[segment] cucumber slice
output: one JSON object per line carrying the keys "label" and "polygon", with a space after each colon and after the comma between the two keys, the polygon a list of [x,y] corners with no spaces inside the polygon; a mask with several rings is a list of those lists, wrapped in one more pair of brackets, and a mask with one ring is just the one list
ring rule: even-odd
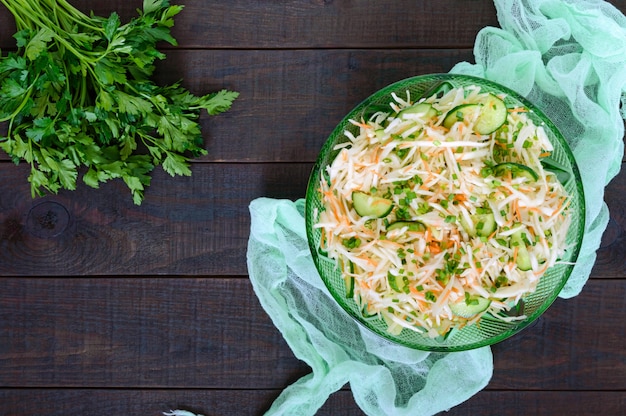
{"label": "cucumber slice", "polygon": [[387,231],[390,231],[406,227],[408,228],[408,231],[414,231],[418,232],[422,231],[426,231],[427,228],[426,225],[419,221],[397,221],[392,223],[387,227]]}
{"label": "cucumber slice", "polygon": [[354,290],[355,280],[353,276],[344,276],[344,280],[346,292],[346,298],[350,299],[354,297]]}
{"label": "cucumber slice", "polygon": [[511,245],[514,247],[518,247],[516,262],[517,266],[520,270],[525,271],[531,270],[532,266],[529,253],[526,244],[523,240],[521,233],[519,231],[511,235]]}
{"label": "cucumber slice", "polygon": [[449,129],[457,122],[460,122],[465,120],[474,118],[476,114],[481,111],[481,104],[462,104],[455,107],[448,112],[443,121],[443,126]]}
{"label": "cucumber slice", "polygon": [[496,176],[504,176],[510,173],[513,178],[523,177],[532,182],[539,180],[539,175],[531,168],[525,165],[517,163],[509,162],[497,164],[493,169],[493,171]]}
{"label": "cucumber slice", "polygon": [[368,307],[369,308],[367,303],[363,303],[360,311],[363,318],[368,319],[373,318],[378,316],[378,313],[371,313],[368,311]]}
{"label": "cucumber slice", "polygon": [[508,112],[504,101],[492,94],[488,94],[481,102],[482,107],[481,112],[474,126],[474,130],[481,135],[487,135],[492,133],[501,127],[502,125],[506,123]]}
{"label": "cucumber slice", "polygon": [[571,179],[572,175],[568,169],[568,168],[550,158],[549,156],[545,158],[541,159],[541,163],[544,169],[549,171],[555,174],[558,180],[564,185]]}
{"label": "cucumber slice", "polygon": [[484,312],[491,305],[491,300],[481,297],[474,297],[470,299],[469,305],[465,300],[449,305],[452,313],[460,317],[467,318],[471,318],[475,316],[480,313]]}
{"label": "cucumber slice", "polygon": [[402,110],[398,113],[398,117],[402,117],[408,114],[412,114],[421,115],[420,119],[428,120],[437,116],[438,112],[432,105],[428,103],[423,102],[421,103],[415,104]]}
{"label": "cucumber slice", "polygon": [[[344,280],[346,292],[346,298],[350,299],[354,297],[354,292],[355,280],[353,276],[351,275],[344,274]],[[354,264],[352,261],[348,261],[348,268],[350,273],[353,274],[354,272]]]}
{"label": "cucumber slice", "polygon": [[525,312],[525,303],[524,299],[520,299],[516,304],[512,305],[511,305],[509,309],[504,309],[497,314],[506,317],[516,317],[523,316]]}
{"label": "cucumber slice", "polygon": [[484,99],[477,103],[472,103],[462,104],[450,110],[444,119],[443,126],[449,129],[458,121],[468,120],[476,117],[476,121],[473,128],[476,133],[483,135],[487,135],[492,133],[506,123],[507,115],[507,109],[505,103],[499,98],[489,93]]}
{"label": "cucumber slice", "polygon": [[424,92],[423,97],[429,98],[434,96],[435,98],[440,99],[451,90],[455,87],[447,81],[443,81],[443,82],[436,84],[430,89],[425,93]]}
{"label": "cucumber slice", "polygon": [[372,103],[364,109],[361,117],[366,120],[368,120],[375,114],[380,112],[390,114],[392,110],[389,105],[390,104],[384,103],[386,104],[380,103]]}
{"label": "cucumber slice", "polygon": [[490,212],[486,214],[475,214],[475,223],[476,232],[478,236],[489,237],[496,229],[497,225],[494,214]]}
{"label": "cucumber slice", "polygon": [[491,212],[483,214],[474,214],[470,216],[473,224],[468,224],[464,217],[461,216],[461,224],[468,234],[472,237],[478,236],[483,237],[487,237],[491,235],[496,229],[497,225],[494,214]]}
{"label": "cucumber slice", "polygon": [[392,290],[398,293],[403,293],[404,283],[400,276],[396,276],[391,273],[388,273],[387,276],[389,285]]}
{"label": "cucumber slice", "polygon": [[393,210],[393,201],[385,198],[375,196],[359,191],[354,191],[352,194],[352,200],[354,208],[358,215],[363,216],[369,216],[377,218],[382,218],[388,215]]}

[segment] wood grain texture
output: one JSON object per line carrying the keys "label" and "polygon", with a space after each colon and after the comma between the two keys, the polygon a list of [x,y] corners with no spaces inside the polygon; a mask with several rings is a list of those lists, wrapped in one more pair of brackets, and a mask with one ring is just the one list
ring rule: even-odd
{"label": "wood grain texture", "polygon": [[[472,48],[477,33],[485,26],[499,26],[496,16],[496,10],[492,1],[466,0],[397,0],[390,2],[374,2],[367,0],[342,1],[338,0],[269,0],[265,1],[247,0],[184,0],[171,3],[185,5],[184,9],[176,18],[173,33],[181,48],[204,49],[253,49],[354,48]],[[111,0],[107,1],[87,0],[72,0],[72,4],[87,14],[92,10],[96,15],[107,16],[115,10],[125,23],[136,14],[136,9],[141,8],[142,0]],[[12,36],[15,31],[14,20],[5,8],[0,8],[0,49],[16,48]],[[626,0],[609,0],[620,11],[626,10]]]}
{"label": "wood grain texture", "polygon": [[[247,279],[218,278],[122,279],[75,278],[71,279],[29,279],[26,286],[18,279],[2,279],[2,331],[0,385],[7,387],[44,387],[57,386],[148,388],[246,388],[259,389],[280,387],[296,376],[306,374],[306,366],[294,358],[280,334],[260,307]],[[10,351],[23,351],[18,356]]]}
{"label": "wood grain texture", "polygon": [[462,416],[478,414],[480,415],[509,416],[527,415],[546,416],[564,415],[573,416],[608,415],[622,415],[626,407],[626,393],[622,391],[609,392],[589,391],[582,392],[542,391],[487,391],[480,392],[466,402],[454,408],[450,412],[442,413],[441,416]]}
{"label": "wood grain texture", "polygon": [[[95,191],[81,184],[78,190],[31,200],[26,165],[16,166],[0,153],[0,403],[0,415],[159,415],[170,409],[183,408],[209,416],[262,415],[284,388],[310,372],[309,366],[296,358],[261,306],[248,280],[245,256],[250,226],[248,203],[257,197],[304,198],[309,172],[323,142],[346,111],[384,85],[417,74],[449,71],[458,61],[473,61],[472,47],[477,33],[485,26],[498,26],[493,0],[263,0],[171,0],[185,6],[172,31],[180,45],[163,47],[168,59],[159,62],[156,77],[161,84],[179,81],[197,95],[225,87],[242,93],[230,112],[201,120],[208,155],[193,162],[191,178],[172,178],[157,169],[143,205],[136,207],[123,183],[114,181]],[[442,415],[626,415],[626,326],[622,317],[626,306],[626,172],[624,168],[605,190],[611,217],[589,282],[578,297],[558,300],[532,327],[494,347],[494,375],[486,389]],[[69,0],[83,11],[105,16],[116,10],[124,22],[135,15],[143,0]],[[318,415],[362,415],[346,385],[323,405]],[[4,53],[15,48],[13,18],[0,5],[0,47]],[[611,0],[619,10],[626,13],[626,0]]]}
{"label": "wood grain texture", "polygon": [[[1,278],[3,293],[0,299],[0,331],[3,341],[0,347],[0,385],[7,387],[51,387],[80,386],[86,388],[186,388],[281,389],[310,371],[306,364],[296,359],[260,305],[247,279],[219,278],[130,278],[108,279],[76,277],[72,279],[54,278]],[[598,279],[588,283],[583,294],[570,300],[558,300],[538,322],[520,334],[494,347],[494,374],[489,389],[521,390],[621,390],[626,379],[626,352],[622,345],[626,334],[621,313],[626,307],[626,286],[622,281]]]}
{"label": "wood grain texture", "polygon": [[[55,196],[32,200],[26,178],[28,167],[0,164],[0,174],[3,178],[0,188],[0,275],[133,275],[162,274],[193,275],[220,274],[246,274],[245,256],[250,224],[248,206],[251,200],[261,197],[296,199],[304,197],[311,164],[194,164],[192,177],[173,178],[158,170],[142,206],[135,206],[124,184],[119,181],[110,182],[97,190],[82,185],[75,191],[65,191]],[[46,220],[55,204],[65,209],[69,218],[65,228],[48,233]],[[49,204],[40,213],[32,212],[41,204]]]}
{"label": "wood grain texture", "polygon": [[610,182],[605,191],[605,201],[609,209],[610,217],[607,227],[603,235],[601,244],[594,267],[594,275],[610,278],[622,278],[626,277],[626,240],[626,180],[626,175],[624,171],[624,164],[622,164],[622,168],[619,175]]}
{"label": "wood grain texture", "polygon": [[626,286],[623,280],[600,279],[588,281],[580,295],[571,299],[558,299],[544,315],[527,331],[522,332],[519,337],[512,338],[493,347],[495,372],[489,387],[501,389],[570,390],[622,390],[626,379],[626,352],[623,347],[623,340],[626,335],[626,327],[621,316],[626,307]]}
{"label": "wood grain texture", "polygon": [[[407,47],[412,48],[439,45],[447,47],[471,47],[477,32],[484,26],[497,24],[494,7],[491,2],[472,0],[472,7],[467,7],[466,0],[441,0],[436,3],[428,1],[400,0],[389,2],[373,2],[366,0],[341,1],[315,0],[262,1],[248,0],[225,1],[219,0],[183,0],[170,3],[185,5],[184,9],[176,18],[173,33],[181,48],[219,48],[240,49],[244,48],[265,49],[304,48],[387,47],[392,48]],[[140,0],[123,1],[117,0],[104,2],[91,0],[73,0],[72,4],[88,14],[92,9],[96,15],[107,16],[115,10],[125,22],[137,14],[135,10],[143,5]],[[3,9],[0,18],[0,48],[16,47],[11,37],[16,27],[9,14]],[[464,13],[450,13],[462,9]]]}
{"label": "wood grain texture", "polygon": [[[199,391],[161,390],[130,391],[126,390],[91,390],[54,389],[48,390],[35,389],[29,390],[7,389],[0,391],[0,399],[6,408],[23,408],[23,414],[44,414],[48,416],[84,415],[95,416],[128,415],[144,415],[157,416],[172,409],[184,409],[200,413],[206,416],[262,416],[280,392],[273,390],[203,390]],[[574,416],[607,415],[619,415],[626,406],[626,392],[598,392],[506,391],[500,392],[487,390],[480,393],[447,412],[443,412],[438,416],[465,416],[470,415],[493,416],[516,416],[529,414],[539,416],[569,415]],[[316,416],[364,416],[363,412],[358,408],[350,392],[345,390],[332,394]]]}

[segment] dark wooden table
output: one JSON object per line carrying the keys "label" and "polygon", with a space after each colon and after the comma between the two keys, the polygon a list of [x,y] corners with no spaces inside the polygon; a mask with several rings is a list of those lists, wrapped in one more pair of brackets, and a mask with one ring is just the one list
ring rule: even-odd
{"label": "dark wooden table", "polygon": [[[82,185],[75,191],[31,200],[26,165],[14,166],[3,153],[0,161],[0,415],[156,415],[177,407],[209,415],[261,415],[284,388],[310,371],[306,364],[296,359],[259,304],[247,277],[246,248],[249,232],[248,202],[258,197],[302,199],[310,170],[325,137],[350,108],[383,85],[412,75],[447,71],[458,61],[473,61],[472,49],[476,33],[486,25],[498,25],[492,0],[353,0],[186,0],[173,32],[181,45],[165,50],[168,59],[158,65],[158,80],[169,83],[183,78],[185,87],[198,94],[226,87],[242,93],[229,113],[201,121],[209,155],[193,163],[191,178],[172,178],[158,169],[142,206],[135,206],[122,182],[111,182],[97,191]],[[449,415],[626,415],[626,292],[625,231],[626,173],[624,169],[605,191],[611,217],[593,272],[580,297],[558,301],[533,327],[493,348],[495,372],[486,389],[451,411]],[[143,3],[139,0],[73,0],[80,9],[106,15],[115,10],[127,21]],[[361,415],[347,386],[327,401],[320,415]],[[0,8],[0,48],[13,49],[13,22],[5,8]],[[621,10],[626,12],[626,0],[612,1]]]}

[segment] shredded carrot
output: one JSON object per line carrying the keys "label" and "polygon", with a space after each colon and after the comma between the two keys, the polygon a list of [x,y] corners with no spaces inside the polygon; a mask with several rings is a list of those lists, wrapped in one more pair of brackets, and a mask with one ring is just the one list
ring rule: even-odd
{"label": "shredded carrot", "polygon": [[546,262],[540,269],[533,271],[533,274],[536,276],[540,276],[544,274],[547,270],[549,266],[550,265]]}
{"label": "shredded carrot", "polygon": [[445,291],[440,294],[438,301],[442,302],[446,302],[446,301],[449,297],[451,293],[451,291],[449,290],[447,291]]}
{"label": "shredded carrot", "polygon": [[522,219],[522,217],[519,206],[519,201],[516,199],[514,199],[511,203],[511,205],[513,213],[513,217],[519,221],[523,220]]}
{"label": "shredded carrot", "polygon": [[438,254],[442,252],[440,244],[437,243],[433,241],[429,245],[430,252],[434,254]]}
{"label": "shredded carrot", "polygon": [[455,200],[459,202],[463,202],[467,201],[467,196],[464,194],[455,194],[454,199]]}
{"label": "shredded carrot", "polygon": [[364,122],[360,122],[352,121],[351,119],[351,123],[363,129],[368,130],[372,128],[372,126]]}

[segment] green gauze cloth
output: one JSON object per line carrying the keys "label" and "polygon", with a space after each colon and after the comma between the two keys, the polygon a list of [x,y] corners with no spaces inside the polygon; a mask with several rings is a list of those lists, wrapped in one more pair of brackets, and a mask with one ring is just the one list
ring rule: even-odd
{"label": "green gauze cloth", "polygon": [[[356,404],[368,415],[431,415],[456,406],[486,386],[493,370],[490,347],[464,352],[446,354],[419,352],[384,341],[364,330],[343,312],[330,297],[314,266],[307,244],[302,200],[295,201],[256,199],[250,204],[251,230],[248,248],[248,264],[250,279],[258,298],[296,356],[311,367],[312,372],[285,389],[266,414],[295,416],[314,415],[330,395],[349,382]],[[586,233],[580,259],[561,297],[572,297],[579,293],[589,276],[608,218],[608,210],[603,201],[604,187],[619,171],[623,154],[623,117],[620,108],[626,86],[626,18],[610,4],[601,1],[513,0],[497,0],[496,5],[501,29],[485,28],[478,35],[475,47],[476,64],[460,63],[451,71],[481,76],[503,84],[527,97],[553,119],[570,144],[581,169],[586,197]]]}
{"label": "green gauze cloth", "polygon": [[470,397],[486,385],[492,374],[492,356],[489,348],[447,354],[422,352],[393,344],[378,337],[359,325],[341,309],[331,297],[318,274],[311,257],[306,237],[303,200],[293,202],[284,200],[258,199],[250,204],[252,221],[248,255],[248,264],[251,282],[261,303],[297,357],[307,363],[313,373],[302,378],[283,391],[267,414],[296,416],[313,415],[331,394],[349,382],[356,402],[367,415],[430,415],[447,409]]}
{"label": "green gauze cloth", "polygon": [[525,96],[536,105],[555,123],[570,145],[582,176],[586,205],[586,222],[585,233],[578,261],[560,297],[569,298],[578,295],[588,278],[596,258],[596,253],[609,220],[609,211],[603,199],[605,186],[620,170],[623,155],[624,119],[626,115],[626,17],[611,4],[598,0],[500,0],[495,2],[500,28],[484,28],[477,36],[474,51],[476,64],[461,63],[454,67],[451,72],[480,76],[502,84]]}

